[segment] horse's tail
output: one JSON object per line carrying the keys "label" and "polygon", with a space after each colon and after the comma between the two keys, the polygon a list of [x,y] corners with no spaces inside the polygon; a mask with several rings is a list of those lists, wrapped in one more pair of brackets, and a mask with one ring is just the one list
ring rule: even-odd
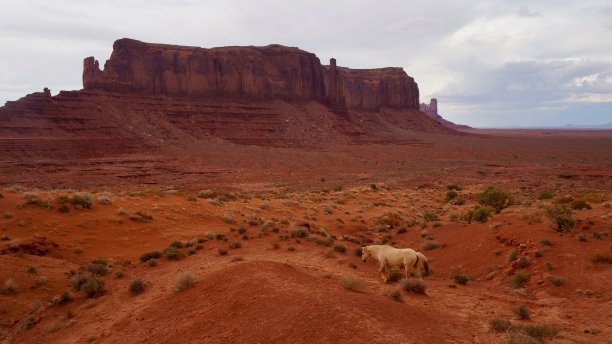
{"label": "horse's tail", "polygon": [[[416,252],[417,258],[417,265],[419,262],[420,261],[426,273],[426,275],[429,275],[430,273],[429,264],[427,259],[422,253],[418,252]],[[415,265],[416,267],[416,264]]]}

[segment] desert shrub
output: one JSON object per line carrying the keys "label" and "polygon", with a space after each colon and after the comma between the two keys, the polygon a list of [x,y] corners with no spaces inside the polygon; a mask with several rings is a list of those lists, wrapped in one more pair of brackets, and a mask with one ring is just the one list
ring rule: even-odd
{"label": "desert shrub", "polygon": [[0,193],[0,199],[3,199],[4,197],[2,193]]}
{"label": "desert shrub", "polygon": [[91,193],[87,192],[79,192],[74,194],[70,200],[70,203],[76,207],[77,208],[91,208],[93,204],[93,196]]}
{"label": "desert shrub", "polygon": [[147,259],[146,264],[150,267],[154,267],[158,265],[158,260],[154,258],[152,258],[148,260]]}
{"label": "desert shrub", "polygon": [[26,271],[31,274],[37,274],[38,271],[37,270],[36,266],[31,265],[29,266],[28,266]]}
{"label": "desert shrub", "polygon": [[102,204],[103,205],[110,205],[112,203],[111,199],[107,196],[103,195],[103,196],[98,197],[98,203]]}
{"label": "desert shrub", "polygon": [[8,241],[11,240],[9,236],[7,234],[3,234],[0,238],[0,240],[4,241]]}
{"label": "desert shrub", "polygon": [[137,211],[137,212],[131,215],[130,215],[129,219],[136,222],[146,223],[151,221],[153,218],[152,216],[147,213],[143,211]]}
{"label": "desert shrub", "polygon": [[14,294],[18,293],[19,289],[18,284],[12,279],[7,279],[4,283],[3,287],[0,291],[1,294],[7,295]]}
{"label": "desert shrub", "polygon": [[507,261],[510,263],[516,260],[518,255],[518,251],[515,249],[513,249],[509,251],[507,257]]}
{"label": "desert shrub", "polygon": [[481,207],[477,205],[470,209],[468,211],[461,215],[461,219],[466,222],[470,223],[474,221],[480,223],[486,223],[491,216],[491,212],[490,208],[486,207]]}
{"label": "desert shrub", "polygon": [[546,208],[546,214],[552,224],[552,228],[558,231],[563,231],[568,230],[574,227],[575,222],[572,216],[572,212],[571,208],[563,205],[557,205]]}
{"label": "desert shrub", "polygon": [[227,255],[228,251],[226,249],[220,248],[218,250],[219,255]]}
{"label": "desert shrub", "polygon": [[523,271],[517,271],[511,278],[509,282],[509,286],[514,289],[519,288],[525,285],[529,279],[529,275],[527,272]]}
{"label": "desert shrub", "polygon": [[497,317],[490,320],[489,325],[491,329],[497,332],[504,332],[508,330],[512,326],[511,321],[505,318]]}
{"label": "desert shrub", "polygon": [[134,278],[130,283],[128,288],[130,292],[130,293],[134,295],[139,294],[144,291],[146,286],[144,281],[143,280],[139,278]]}
{"label": "desert shrub", "polygon": [[544,191],[540,193],[537,198],[539,200],[543,200],[552,199],[553,197],[552,193],[549,191]]}
{"label": "desert shrub", "polygon": [[80,286],[80,290],[84,292],[87,297],[92,297],[96,296],[100,294],[104,291],[104,285],[105,285],[104,281],[94,276],[89,276],[91,277],[86,277],[85,283],[84,283]]}
{"label": "desert shrub", "polygon": [[358,292],[362,291],[364,287],[364,283],[362,279],[359,277],[355,275],[347,275],[349,276],[345,276],[342,280],[342,286],[347,289],[353,291]]}
{"label": "desert shrub", "polygon": [[124,277],[125,277],[125,272],[121,271],[116,271],[114,275],[115,275],[115,278],[120,279]]}
{"label": "desert shrub", "polygon": [[529,319],[530,317],[530,310],[524,305],[518,305],[514,307],[513,308],[513,312],[522,319]]}
{"label": "desert shrub", "polygon": [[169,248],[164,249],[162,253],[165,258],[169,260],[180,260],[183,256],[180,250],[174,247],[167,247]]}
{"label": "desert shrub", "polygon": [[535,251],[534,252],[534,257],[538,258],[543,256],[542,252],[538,250],[537,250]]}
{"label": "desert shrub", "polygon": [[482,193],[478,195],[478,202],[482,205],[490,207],[494,209],[497,214],[503,209],[507,207],[511,204],[511,197],[505,192],[497,188],[491,187],[485,189]]}
{"label": "desert shrub", "polygon": [[72,300],[73,300],[73,296],[68,292],[64,292],[56,298],[54,303],[59,304],[64,304]]}
{"label": "desert shrub", "polygon": [[146,262],[151,259],[157,259],[162,257],[162,252],[156,250],[154,251],[147,252],[141,255],[139,259],[142,262]]}
{"label": "desert shrub", "polygon": [[361,257],[362,255],[362,247],[356,247],[354,250],[354,254],[357,256]]}
{"label": "desert shrub", "polygon": [[427,287],[423,280],[415,278],[404,278],[400,280],[400,287],[405,291],[409,293],[425,295]]}
{"label": "desert shrub", "polygon": [[556,336],[559,331],[557,326],[548,324],[530,324],[528,325],[516,325],[511,328],[511,331],[515,331],[524,333],[531,337],[535,338],[541,341],[545,338],[551,338]]}
{"label": "desert shrub", "polygon": [[169,247],[173,247],[178,249],[186,247],[185,243],[181,241],[174,241],[170,243]]}
{"label": "desert shrub", "polygon": [[334,251],[342,253],[344,253],[346,252],[346,248],[345,246],[340,244],[337,244],[333,246]]}
{"label": "desert shrub", "polygon": [[289,231],[290,236],[293,238],[305,238],[309,236],[309,233],[307,229],[303,227],[298,227]]}
{"label": "desert shrub", "polygon": [[8,211],[7,211],[5,212],[4,212],[3,216],[5,219],[9,219],[13,218],[14,214],[12,212]]}
{"label": "desert shrub", "polygon": [[276,242],[274,242],[273,241],[272,246],[274,249],[278,249],[280,248],[280,244]]}
{"label": "desert shrub", "polygon": [[606,252],[601,252],[594,254],[591,258],[591,262],[595,263],[606,264],[612,264],[612,251],[608,251]]}
{"label": "desert shrub", "polygon": [[242,247],[241,241],[237,240],[233,242],[229,245],[230,250],[231,249],[236,249]]}
{"label": "desert shrub", "polygon": [[542,239],[540,242],[541,246],[544,247],[549,247],[553,245],[551,240],[547,239]]}
{"label": "desert shrub", "polygon": [[402,297],[401,288],[399,287],[391,287],[383,289],[382,294],[391,298],[395,301],[399,302],[403,301]]}
{"label": "desert shrub", "polygon": [[456,185],[447,185],[447,190],[454,190],[459,191],[463,189],[460,186]]}
{"label": "desert shrub", "polygon": [[582,242],[586,242],[587,240],[586,235],[585,237],[584,233],[579,233],[577,236],[578,240]]}
{"label": "desert shrub", "polygon": [[404,219],[398,213],[392,212],[386,212],[381,215],[377,217],[374,218],[374,223],[380,226],[382,226],[386,227],[390,229],[398,227],[404,222]]}
{"label": "desert shrub", "polygon": [[197,195],[198,198],[208,199],[217,197],[218,196],[217,192],[207,189],[205,190],[201,190]]}
{"label": "desert shrub", "polygon": [[175,283],[175,287],[177,291],[183,291],[190,288],[194,286],[196,281],[195,278],[191,272],[184,272],[179,275],[178,276]]}
{"label": "desert shrub", "polygon": [[456,198],[458,195],[458,193],[457,192],[453,190],[449,190],[446,194],[446,198],[445,198],[447,202],[452,200]]}
{"label": "desert shrub", "polygon": [[522,257],[517,260],[517,266],[520,268],[525,268],[529,266],[530,264],[527,258],[526,257]]}
{"label": "desert shrub", "polygon": [[471,278],[467,275],[462,273],[461,272],[459,268],[453,268],[451,271],[451,276],[450,276],[455,282],[455,283],[464,285],[467,284],[470,279]]}
{"label": "desert shrub", "polygon": [[222,218],[225,223],[232,224],[236,223],[236,222],[232,216],[225,214],[227,215],[223,215],[223,218]]}
{"label": "desert shrub", "polygon": [[573,200],[571,203],[571,208],[574,210],[591,209],[591,206],[586,201],[582,200]]}
{"label": "desert shrub", "polygon": [[127,210],[125,208],[119,207],[121,208],[118,208],[116,212],[117,214],[122,216],[127,214]]}
{"label": "desert shrub", "polygon": [[219,234],[215,234],[214,237],[216,240],[223,241],[227,241],[228,239],[225,234],[217,233]]}
{"label": "desert shrub", "polygon": [[546,278],[547,281],[552,284],[556,286],[560,286],[566,283],[566,279],[560,276],[555,276],[551,275]]}
{"label": "desert shrub", "polygon": [[431,212],[425,212],[423,215],[423,219],[428,222],[438,221],[439,219],[437,215],[435,213]]}
{"label": "desert shrub", "polygon": [[407,228],[404,226],[400,226],[397,230],[397,234],[401,234],[407,232]]}
{"label": "desert shrub", "polygon": [[353,269],[356,269],[357,267],[357,265],[355,263],[351,262],[349,262],[348,266]]}
{"label": "desert shrub", "polygon": [[101,276],[105,276],[109,274],[110,272],[109,268],[106,265],[99,262],[92,262],[82,266],[82,268],[86,271],[90,272],[93,274]]}
{"label": "desert shrub", "polygon": [[377,185],[375,184],[370,184],[370,188],[373,190],[377,190]]}
{"label": "desert shrub", "polygon": [[71,277],[69,282],[71,286],[74,290],[80,290],[81,286],[86,282],[88,278],[85,274],[80,273]]}
{"label": "desert shrub", "polygon": [[425,250],[433,250],[438,248],[441,246],[439,242],[432,240],[428,240],[423,243],[422,248]]}

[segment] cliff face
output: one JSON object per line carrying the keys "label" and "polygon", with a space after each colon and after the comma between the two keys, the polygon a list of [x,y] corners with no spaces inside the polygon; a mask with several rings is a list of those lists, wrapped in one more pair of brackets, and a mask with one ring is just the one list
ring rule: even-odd
{"label": "cliff face", "polygon": [[335,66],[335,61],[329,66],[323,66],[314,54],[293,48],[276,45],[261,47],[226,47],[209,49],[145,43],[129,39],[120,39],[114,43],[112,55],[101,72],[98,62],[92,57],[84,59],[83,85],[86,90],[96,90],[200,98],[246,98],[256,100],[314,101],[357,110],[377,110],[382,107],[410,109],[419,109],[418,85],[400,68],[390,68],[355,70]]}

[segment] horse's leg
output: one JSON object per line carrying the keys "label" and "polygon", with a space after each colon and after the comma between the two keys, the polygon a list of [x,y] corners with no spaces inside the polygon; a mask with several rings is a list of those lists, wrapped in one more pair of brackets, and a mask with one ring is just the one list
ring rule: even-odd
{"label": "horse's leg", "polygon": [[380,273],[384,283],[386,283],[388,278],[385,276],[384,271],[387,266],[386,261],[382,260],[380,263],[379,270]]}

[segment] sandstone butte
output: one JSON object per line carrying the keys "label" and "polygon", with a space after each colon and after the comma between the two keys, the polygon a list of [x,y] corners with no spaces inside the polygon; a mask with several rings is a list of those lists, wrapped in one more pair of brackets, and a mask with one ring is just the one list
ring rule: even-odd
{"label": "sandstone butte", "polygon": [[139,150],[170,145],[178,146],[207,139],[220,138],[236,143],[266,146],[311,146],[326,143],[418,143],[410,134],[416,131],[449,134],[455,133],[419,111],[419,91],[417,83],[400,68],[354,69],[336,66],[335,58],[323,66],[316,55],[296,48],[277,45],[236,47],[205,48],[147,43],[131,39],[119,39],[114,43],[112,53],[102,69],[94,57],[84,58],[83,89],[76,91],[61,91],[53,97],[48,89],[6,103],[0,110],[0,145],[4,154],[27,151],[43,154],[62,154],[63,140],[86,139],[87,143],[79,146],[83,156],[95,155],[105,150],[109,152]]}

